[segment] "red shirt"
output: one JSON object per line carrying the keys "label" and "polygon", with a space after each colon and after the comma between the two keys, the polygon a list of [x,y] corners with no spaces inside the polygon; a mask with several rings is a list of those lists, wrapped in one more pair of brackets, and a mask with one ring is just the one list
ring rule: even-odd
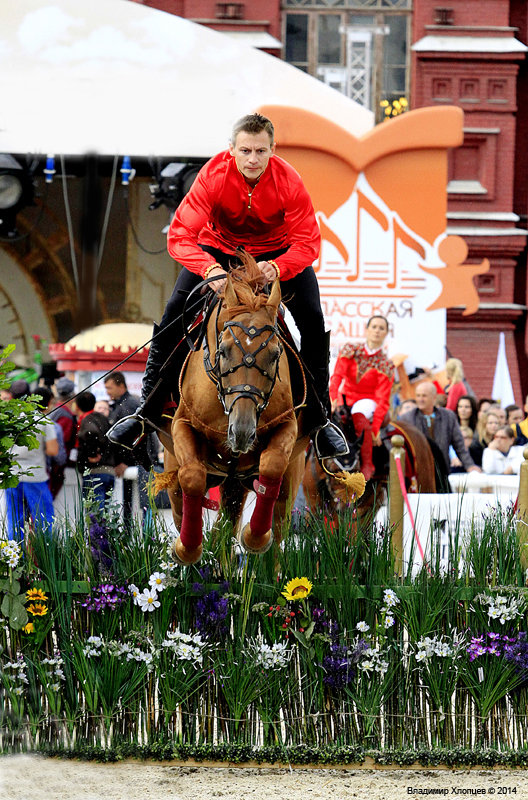
{"label": "red shirt", "polygon": [[381,349],[369,355],[363,344],[346,344],[340,351],[329,386],[331,400],[340,399],[344,393],[347,405],[352,407],[355,402],[361,399],[373,399],[377,405],[373,415],[372,424],[373,435],[378,434],[384,418],[389,408],[391,391],[394,380],[394,367],[392,363],[383,353]]}
{"label": "red shirt", "polygon": [[447,401],[446,408],[455,412],[456,414],[456,411],[459,399],[467,394],[467,390],[465,384],[461,381],[451,385],[447,391]]}
{"label": "red shirt", "polygon": [[172,257],[192,272],[202,276],[214,261],[211,255],[201,250],[199,244],[210,246],[232,254],[238,246],[243,246],[251,255],[256,256],[288,247],[288,251],[275,259],[280,271],[281,280],[291,279],[315,261],[320,251],[320,234],[311,200],[301,178],[294,168],[278,156],[273,155],[259,181],[252,189],[237,168],[235,160],[227,150],[210,159],[200,171],[192,186],[175,213],[168,234],[168,251]]}

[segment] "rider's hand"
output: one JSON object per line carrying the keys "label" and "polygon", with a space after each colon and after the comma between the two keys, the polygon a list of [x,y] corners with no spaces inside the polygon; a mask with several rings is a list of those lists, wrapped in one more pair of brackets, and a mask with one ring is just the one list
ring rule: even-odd
{"label": "rider's hand", "polygon": [[276,268],[271,264],[267,261],[259,261],[257,265],[261,273],[261,283],[264,285],[275,280],[278,277]]}
{"label": "rider's hand", "polygon": [[227,272],[220,267],[216,267],[210,271],[207,278],[210,278],[218,276],[219,280],[212,281],[203,289],[207,290],[209,288],[216,292],[224,287],[224,282],[227,276]]}
{"label": "rider's hand", "polygon": [[338,402],[337,399],[331,401],[331,411],[333,414],[336,410],[338,406]]}
{"label": "rider's hand", "polygon": [[380,446],[382,445],[382,441],[380,433],[376,434],[372,433],[373,445],[376,446]]}

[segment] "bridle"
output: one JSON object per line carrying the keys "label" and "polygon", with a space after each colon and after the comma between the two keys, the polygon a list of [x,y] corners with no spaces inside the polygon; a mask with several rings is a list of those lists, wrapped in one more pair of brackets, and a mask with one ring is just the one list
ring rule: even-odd
{"label": "bridle", "polygon": [[[227,320],[224,325],[222,331],[218,331],[218,324],[215,325],[216,335],[214,363],[212,362],[206,332],[203,338],[204,365],[206,373],[218,390],[218,396],[226,414],[230,413],[238,399],[249,398],[255,403],[257,419],[268,405],[277,379],[280,360],[283,350],[278,327],[268,324],[257,328],[253,323],[247,326],[241,322],[234,320]],[[268,379],[269,384],[268,389],[264,391],[249,383],[230,386],[225,386],[223,381],[229,375],[234,373],[242,367],[258,370],[262,376]],[[220,366],[220,352],[223,336],[226,330],[230,331],[234,342],[241,352],[241,362],[222,372]],[[257,356],[268,347],[269,343],[275,336],[278,341],[279,351],[272,374],[260,366],[257,361]],[[246,350],[240,339],[240,335],[235,334],[236,327],[251,341],[265,333],[269,334],[254,350]],[[236,394],[228,410],[226,403],[227,398]],[[218,321],[220,307],[218,307],[217,316]]]}

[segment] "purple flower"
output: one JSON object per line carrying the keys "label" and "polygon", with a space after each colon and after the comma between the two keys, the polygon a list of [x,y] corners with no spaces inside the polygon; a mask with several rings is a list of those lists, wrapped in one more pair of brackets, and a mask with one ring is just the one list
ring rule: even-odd
{"label": "purple flower", "polygon": [[222,596],[218,591],[214,590],[198,599],[196,606],[196,625],[198,632],[207,637],[220,637],[226,634],[228,630],[227,624],[225,622],[228,612],[228,600]]}
{"label": "purple flower", "polygon": [[93,587],[91,594],[80,606],[85,608],[89,611],[102,612],[107,609],[111,610],[115,610],[128,599],[128,592],[125,586],[117,587],[112,584],[104,584]]}
{"label": "purple flower", "polygon": [[107,536],[106,524],[98,519],[94,514],[90,514],[89,536],[90,540],[90,547],[94,564],[103,570],[108,570],[112,564],[112,557],[111,548]]}
{"label": "purple flower", "polygon": [[327,633],[330,623],[326,616],[326,612],[324,608],[317,607],[312,610],[312,619],[314,623],[314,633]]}
{"label": "purple flower", "polygon": [[497,657],[505,656],[509,644],[515,643],[518,641],[517,637],[511,637],[492,632],[488,632],[472,638],[470,644],[467,648],[470,663],[482,656],[489,655]]}
{"label": "purple flower", "polygon": [[504,655],[506,659],[514,664],[516,671],[522,674],[525,679],[528,679],[528,640],[526,632],[520,632],[513,642],[510,637],[504,637],[509,639],[504,648]]}
{"label": "purple flower", "polygon": [[334,642],[330,647],[330,653],[323,658],[322,666],[324,673],[323,682],[327,685],[335,689],[340,689],[345,687],[350,684],[356,674],[356,665],[365,649],[369,646],[364,640],[360,640],[354,649],[350,649],[343,645]]}

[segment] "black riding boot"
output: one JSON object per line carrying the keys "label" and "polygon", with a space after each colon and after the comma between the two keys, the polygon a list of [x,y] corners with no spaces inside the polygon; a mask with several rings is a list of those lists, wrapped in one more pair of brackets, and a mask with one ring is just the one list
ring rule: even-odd
{"label": "black riding boot", "polygon": [[303,413],[304,427],[309,434],[314,446],[316,454],[319,459],[334,458],[347,455],[349,451],[346,439],[340,429],[328,419],[330,414],[329,383],[329,361],[330,333],[326,332],[319,346],[310,348],[308,353],[301,351],[302,358],[312,376],[307,376],[307,393],[306,408]]}
{"label": "black riding boot", "polygon": [[161,415],[166,395],[166,383],[160,375],[161,369],[171,354],[173,343],[167,335],[160,334],[161,328],[154,323],[153,336],[143,378],[141,399],[141,403],[134,413],[117,421],[109,430],[106,435],[113,443],[132,450],[146,434],[145,425],[150,422],[159,427]]}

